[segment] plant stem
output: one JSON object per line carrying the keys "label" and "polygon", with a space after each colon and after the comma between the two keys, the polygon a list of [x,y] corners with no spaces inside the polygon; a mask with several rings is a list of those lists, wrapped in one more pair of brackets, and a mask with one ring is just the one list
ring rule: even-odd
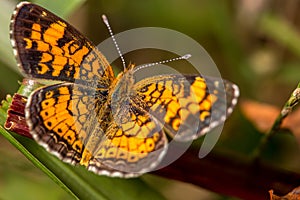
{"label": "plant stem", "polygon": [[296,89],[293,91],[290,97],[285,104],[280,113],[276,119],[272,127],[269,132],[264,135],[261,140],[258,146],[254,151],[253,153],[253,157],[254,161],[258,161],[260,156],[264,149],[267,143],[278,131],[283,121],[292,111],[295,106],[299,103],[300,99],[300,82],[299,82]]}

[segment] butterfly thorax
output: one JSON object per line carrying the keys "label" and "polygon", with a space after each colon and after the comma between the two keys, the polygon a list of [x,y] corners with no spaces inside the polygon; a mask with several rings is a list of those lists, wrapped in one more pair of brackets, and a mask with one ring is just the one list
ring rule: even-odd
{"label": "butterfly thorax", "polygon": [[108,98],[111,102],[112,115],[113,114],[117,118],[121,120],[129,111],[131,98],[134,94],[135,92],[133,88],[135,82],[133,74],[133,70],[134,65],[130,65],[126,70],[118,75],[115,80],[111,86],[110,91]]}

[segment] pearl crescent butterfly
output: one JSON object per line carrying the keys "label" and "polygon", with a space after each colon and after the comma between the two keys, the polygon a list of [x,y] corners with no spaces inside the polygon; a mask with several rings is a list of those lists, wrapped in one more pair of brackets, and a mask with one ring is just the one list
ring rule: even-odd
{"label": "pearl crescent butterfly", "polygon": [[[134,75],[137,71],[134,65],[130,65],[115,78],[111,65],[93,43],[68,23],[44,8],[28,2],[18,4],[13,14],[11,24],[11,42],[20,68],[27,77],[34,79],[47,79],[61,82],[36,89],[29,97],[25,109],[26,121],[29,127],[30,132],[35,140],[49,151],[64,161],[75,165],[79,164],[98,174],[116,177],[134,177],[152,170],[160,163],[166,152],[168,141],[166,134],[179,141],[185,141],[195,139],[209,131],[214,127],[225,121],[226,117],[231,113],[236,103],[239,92],[238,87],[228,81],[199,75],[181,75],[172,74],[149,77],[139,81],[135,80]],[[218,105],[224,105],[224,101],[226,105],[226,112],[218,112]],[[212,115],[212,107],[217,111]],[[220,84],[225,87],[220,90]]]}

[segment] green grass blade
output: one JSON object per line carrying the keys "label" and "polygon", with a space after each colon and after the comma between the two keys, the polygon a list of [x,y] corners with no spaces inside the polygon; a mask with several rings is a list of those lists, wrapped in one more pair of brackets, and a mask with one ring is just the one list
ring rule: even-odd
{"label": "green grass blade", "polygon": [[[54,175],[45,165],[43,165],[41,161],[30,152],[30,149],[26,148],[32,141],[28,141],[30,140],[26,138],[21,138],[17,136],[14,137],[12,134],[7,131],[1,126],[0,127],[0,132],[4,138],[5,138],[22,153],[35,165],[39,168],[44,172],[54,181],[61,187],[66,191],[72,195],[74,197],[76,197],[63,182],[61,182],[59,178]],[[25,146],[21,143],[24,143],[24,140],[28,140]],[[42,152],[41,155],[43,154]]]}

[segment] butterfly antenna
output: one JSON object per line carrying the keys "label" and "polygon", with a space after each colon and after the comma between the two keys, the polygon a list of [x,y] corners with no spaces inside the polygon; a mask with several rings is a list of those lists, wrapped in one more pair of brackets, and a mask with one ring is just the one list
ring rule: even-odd
{"label": "butterfly antenna", "polygon": [[106,25],[110,35],[112,39],[118,53],[121,59],[124,69],[125,71],[126,67],[126,64],[124,58],[118,45],[116,41],[112,30],[108,20],[106,16],[107,15],[102,15],[102,19],[105,25]]}
{"label": "butterfly antenna", "polygon": [[135,68],[134,71],[135,72],[141,69],[157,65],[162,64],[163,64],[175,61],[182,60],[186,60],[190,58],[191,56],[191,54],[185,54],[185,55],[178,57],[167,60],[161,61],[156,62],[142,65]]}

